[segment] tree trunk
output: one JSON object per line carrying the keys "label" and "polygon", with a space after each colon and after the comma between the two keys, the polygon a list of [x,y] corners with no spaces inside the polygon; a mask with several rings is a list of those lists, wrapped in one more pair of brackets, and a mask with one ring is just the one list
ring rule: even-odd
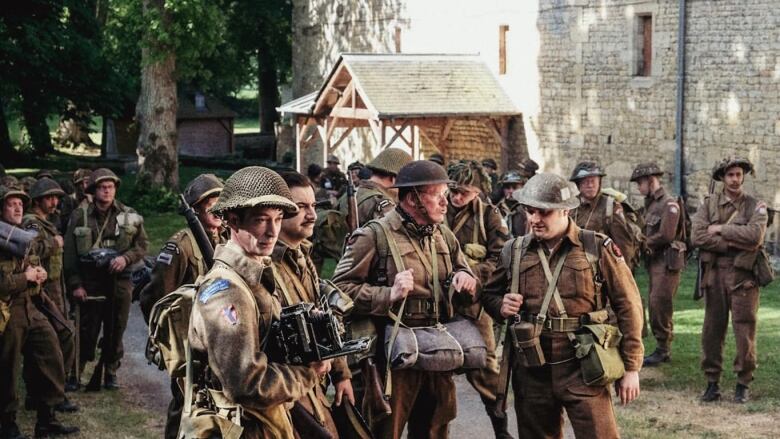
{"label": "tree trunk", "polygon": [[25,124],[35,155],[41,156],[54,151],[49,130],[46,119],[48,113],[48,109],[46,105],[42,105],[36,92],[27,87],[21,86],[22,100],[22,112]]}
{"label": "tree trunk", "polygon": [[[174,190],[178,189],[178,160],[176,123],[177,101],[176,82],[174,78],[175,68],[175,55],[172,50],[158,47],[153,48],[159,56],[153,56],[151,48],[143,47],[142,54],[141,89],[136,108],[136,120],[139,126],[139,135],[137,147],[139,170],[137,182],[148,187],[162,187]],[[154,8],[162,15],[167,14],[163,9],[163,0],[143,0],[144,12]]]}
{"label": "tree trunk", "polygon": [[274,133],[274,124],[279,121],[279,116],[276,109],[280,104],[281,99],[278,86],[278,77],[276,69],[276,63],[272,52],[267,46],[265,39],[261,37],[258,52],[258,77],[260,109],[260,123],[261,133]]}
{"label": "tree trunk", "polygon": [[3,157],[3,162],[7,165],[9,165],[20,158],[20,154],[15,149],[11,141],[4,109],[4,102],[1,96],[0,99],[0,156]]}

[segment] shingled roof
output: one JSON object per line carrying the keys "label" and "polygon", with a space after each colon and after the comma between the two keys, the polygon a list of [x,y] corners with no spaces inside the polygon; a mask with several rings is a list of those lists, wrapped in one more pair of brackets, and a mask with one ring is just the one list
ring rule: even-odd
{"label": "shingled roof", "polygon": [[205,95],[205,108],[201,109],[196,108],[194,94],[178,94],[177,120],[208,119],[234,119],[238,114],[231,110],[215,98],[213,96]]}
{"label": "shingled roof", "polygon": [[341,89],[349,82],[353,82],[359,98],[374,119],[444,116],[458,117],[481,116],[507,116],[520,114],[493,74],[478,55],[440,54],[357,54],[347,53],[341,55],[313,102],[311,95],[304,96],[279,108],[280,112],[324,116],[346,90]]}

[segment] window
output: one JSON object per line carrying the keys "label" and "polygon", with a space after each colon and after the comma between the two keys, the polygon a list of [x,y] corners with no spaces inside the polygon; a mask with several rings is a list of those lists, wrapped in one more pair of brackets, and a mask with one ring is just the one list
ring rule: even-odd
{"label": "window", "polygon": [[635,76],[650,77],[652,70],[652,15],[638,15],[637,20],[636,49],[636,59]]}
{"label": "window", "polygon": [[499,74],[502,75],[506,74],[507,69],[506,50],[506,35],[509,29],[509,25],[500,25],[499,28]]}

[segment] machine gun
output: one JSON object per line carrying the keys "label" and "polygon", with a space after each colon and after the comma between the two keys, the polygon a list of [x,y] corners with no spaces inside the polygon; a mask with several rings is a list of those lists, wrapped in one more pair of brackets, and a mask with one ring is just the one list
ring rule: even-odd
{"label": "machine gun", "polygon": [[26,257],[28,253],[31,244],[38,236],[37,232],[30,230],[25,230],[0,220],[0,249],[20,258]]}
{"label": "machine gun", "polygon": [[180,194],[180,214],[184,216],[188,226],[194,237],[203,257],[205,265],[210,268],[213,264],[214,260],[214,249],[205,230],[198,217],[197,214],[187,202],[182,194]]}

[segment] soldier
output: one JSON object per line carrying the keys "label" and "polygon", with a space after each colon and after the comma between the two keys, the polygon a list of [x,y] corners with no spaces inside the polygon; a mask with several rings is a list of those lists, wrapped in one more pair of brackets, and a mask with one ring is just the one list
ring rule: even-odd
{"label": "soldier", "polygon": [[[358,211],[358,223],[362,225],[373,219],[381,218],[387,212],[393,209],[397,204],[397,189],[392,188],[398,172],[403,166],[412,161],[412,156],[400,149],[389,147],[384,150],[365,166],[373,172],[369,180],[361,181],[355,195]],[[340,201],[340,210],[344,216],[348,214],[347,197],[343,196]]]}
{"label": "soldier", "polygon": [[660,181],[663,172],[654,162],[637,165],[632,174],[631,181],[637,183],[640,193],[645,196],[645,207],[646,265],[649,276],[649,308],[651,328],[657,343],[655,351],[644,359],[643,366],[654,366],[671,360],[671,343],[673,339],[673,301],[676,294],[685,260],[685,244],[681,235],[681,207],[674,197],[666,193]]}
{"label": "soldier", "polygon": [[[56,226],[47,219],[56,210],[60,197],[65,194],[58,184],[50,178],[45,177],[36,181],[31,188],[30,195],[33,201],[32,208],[23,218],[22,227],[28,229],[36,231],[39,237],[39,249],[38,253],[42,267],[48,272],[48,277],[43,287],[47,295],[54,303],[62,316],[68,315],[64,291],[63,268],[63,254],[64,240]],[[64,361],[65,370],[70,372],[74,366],[75,358],[75,349],[74,328],[67,322],[63,321],[54,325],[59,339]],[[79,387],[76,377],[72,375],[66,384],[66,391],[74,391]],[[68,323],[67,327],[62,323]]]}
{"label": "soldier", "polygon": [[[320,303],[320,281],[314,262],[310,259],[311,244],[308,240],[313,234],[316,217],[314,193],[307,178],[296,172],[287,172],[280,174],[292,193],[292,201],[298,206],[298,212],[295,216],[283,220],[280,233],[272,255],[275,271],[275,278],[283,307],[289,306],[304,302],[309,303]],[[330,406],[322,386],[316,385],[312,391],[298,401],[335,439],[339,435],[330,412]],[[335,403],[341,405],[342,398],[346,398],[354,405],[355,399],[351,381],[351,374],[345,357],[341,357],[333,361],[333,368],[330,373],[330,377],[335,387]]]}
{"label": "soldier", "polygon": [[[507,242],[502,252],[500,263],[494,275],[483,290],[482,302],[488,312],[496,319],[518,318],[522,321],[536,323],[538,314],[546,316],[539,341],[545,361],[538,367],[526,367],[534,362],[522,351],[514,353],[512,384],[520,438],[562,438],[562,410],[565,409],[577,437],[618,438],[618,433],[608,386],[589,386],[585,384],[571,337],[582,322],[598,318],[603,322],[606,318],[604,294],[612,305],[623,337],[619,348],[626,372],[616,384],[616,392],[623,404],[627,404],[638,396],[643,349],[640,336],[642,319],[641,303],[637,287],[618,247],[607,237],[601,234],[581,230],[567,214],[579,204],[571,185],[562,177],[547,173],[540,173],[530,179],[517,196],[528,212],[530,231],[528,235]],[[544,300],[550,283],[557,285],[554,299]],[[556,276],[548,273],[547,265],[555,267]],[[603,288],[599,289],[596,279],[603,280]],[[512,292],[513,276],[517,293]]]}
{"label": "soldier", "polygon": [[[173,235],[165,244],[157,257],[149,282],[140,293],[140,306],[147,324],[153,305],[165,295],[173,291],[182,285],[194,283],[200,276],[205,275],[208,269],[193,234],[189,228],[186,227]],[[226,242],[221,219],[208,211],[216,203],[223,186],[222,181],[213,174],[201,174],[189,183],[184,191],[185,200],[195,211],[213,246]],[[165,438],[176,439],[179,428],[184,399],[179,383],[172,379],[171,384],[172,399],[169,404],[165,430]]]}
{"label": "soldier", "polygon": [[[87,192],[93,196],[92,202],[83,202],[72,212],[65,237],[64,262],[66,281],[74,299],[81,308],[80,349],[80,371],[86,362],[94,360],[96,344],[102,327],[103,331],[101,358],[105,371],[104,387],[115,390],[119,387],[116,374],[124,352],[122,338],[127,325],[132,292],[129,267],[141,260],[147,251],[148,241],[143,225],[143,217],[114,198],[121,180],[109,169],[101,168],[94,171]],[[103,266],[97,266],[96,261],[87,261],[89,251],[94,249],[108,249],[119,253]],[[86,301],[87,296],[106,296],[106,302]]]}
{"label": "soldier", "polygon": [[58,226],[62,234],[66,232],[71,213],[84,199],[91,201],[91,195],[87,194],[86,190],[90,183],[90,179],[92,171],[88,169],[81,168],[74,172],[72,180],[75,189],[72,194],[62,197],[60,205],[60,217],[61,221]]}
{"label": "soldier", "polygon": [[357,186],[361,180],[360,175],[360,171],[365,167],[360,161],[356,161],[349,164],[348,168],[348,172],[350,173],[354,186],[357,187]]}
{"label": "soldier", "polygon": [[323,172],[321,183],[322,187],[328,191],[330,195],[338,199],[346,190],[348,182],[345,174],[339,169],[340,161],[334,154],[327,157],[327,166]]}
{"label": "soldier", "polygon": [[[30,377],[36,379],[27,388],[37,405],[37,420],[35,428],[35,437],[44,437],[77,433],[79,428],[62,425],[55,417],[55,406],[65,401],[64,387],[65,373],[62,354],[55,331],[47,317],[41,313],[37,305],[42,285],[47,281],[47,272],[39,263],[39,259],[35,252],[23,260],[4,250],[0,250],[0,323],[0,371],[0,426],[0,438],[24,438],[16,423],[16,414],[19,404],[17,385],[19,379],[22,354]],[[29,200],[28,195],[19,189],[0,187],[0,200],[2,204],[2,220],[11,225],[21,226],[24,206]]]}
{"label": "soldier", "polygon": [[[450,168],[449,176],[455,183],[450,190],[450,207],[447,211],[447,223],[456,237],[473,273],[477,275],[483,285],[487,282],[490,275],[495,271],[502,248],[509,238],[508,231],[498,210],[481,200],[480,194],[489,194],[491,189],[490,177],[476,161],[458,163],[459,164]],[[496,438],[511,438],[507,430],[507,417],[496,415],[496,395],[498,383],[499,367],[496,355],[496,340],[493,329],[493,321],[487,313],[481,311],[479,304],[463,313],[473,318],[487,346],[487,365],[484,369],[470,370],[466,373],[467,379],[479,394],[490,418]]]}
{"label": "soldier", "polygon": [[570,216],[580,228],[595,231],[606,235],[612,239],[620,249],[626,261],[632,261],[635,253],[634,242],[631,231],[624,216],[622,206],[618,201],[602,192],[602,179],[606,174],[597,163],[588,161],[578,163],[569,180],[575,182],[580,193],[580,205],[572,211]]}
{"label": "soldier", "polygon": [[[394,187],[399,188],[399,205],[380,219],[354,231],[334,274],[334,283],[355,300],[354,314],[373,318],[377,322],[378,340],[384,340],[385,325],[390,323],[389,313],[407,298],[401,320],[407,327],[428,326],[447,319],[448,302],[445,294],[438,294],[448,281],[468,301],[477,289],[477,281],[473,276],[454,236],[448,229],[440,226],[447,213],[447,186],[450,182],[443,167],[430,161],[423,160],[410,162],[399,170]],[[390,378],[392,416],[372,425],[376,438],[400,438],[407,423],[409,437],[445,438],[448,434],[448,424],[456,416],[456,395],[452,372],[434,372],[412,369],[391,369]],[[406,269],[400,271],[386,252],[391,242],[396,246]],[[383,349],[378,349],[378,364],[385,364]],[[425,267],[439,267],[435,272]],[[431,254],[435,254],[436,260],[429,259]],[[433,284],[436,278],[440,285]]]}
{"label": "soldier", "polygon": [[220,412],[229,412],[228,417],[241,416],[242,438],[292,438],[294,433],[285,404],[301,399],[317,384],[319,378],[330,370],[330,360],[313,363],[307,366],[294,366],[270,361],[263,349],[273,321],[280,317],[280,292],[276,288],[270,257],[277,240],[283,217],[294,217],[298,209],[288,188],[280,176],[267,168],[247,166],[229,177],[217,202],[209,211],[223,217],[230,230],[230,241],[216,247],[214,265],[197,291],[191,315],[189,335],[194,363],[209,367],[195,372],[195,383],[220,396]]}
{"label": "soldier", "polygon": [[[498,166],[496,162],[493,158],[487,158],[483,160],[481,164],[483,168],[487,173],[490,179],[491,187],[497,187],[498,183],[499,176],[497,172],[498,170]],[[486,195],[490,195],[489,191]]]}
{"label": "soldier", "polygon": [[749,386],[756,368],[756,328],[759,299],[759,287],[753,272],[754,261],[763,244],[768,219],[766,203],[744,192],[743,186],[746,173],[753,173],[753,165],[749,160],[737,157],[724,159],[713,171],[712,179],[723,182],[723,192],[710,195],[705,199],[692,219],[692,244],[700,249],[700,262],[704,268],[700,282],[705,300],[705,314],[702,332],[702,360],[701,365],[708,382],[707,388],[701,399],[705,402],[720,400],[719,380],[722,372],[723,347],[730,313],[732,313],[732,325],[736,343],[736,357],[734,363],[737,381],[734,399],[738,404],[749,401]]}
{"label": "soldier", "polygon": [[432,153],[428,159],[428,160],[433,162],[441,166],[444,166],[444,162],[445,162],[443,155],[438,153]]}
{"label": "soldier", "polygon": [[502,176],[499,182],[503,196],[497,206],[507,226],[508,234],[512,237],[516,237],[524,235],[527,231],[527,221],[525,211],[518,201],[514,199],[513,194],[521,188],[528,179],[521,175],[519,171],[514,170],[510,170]]}

